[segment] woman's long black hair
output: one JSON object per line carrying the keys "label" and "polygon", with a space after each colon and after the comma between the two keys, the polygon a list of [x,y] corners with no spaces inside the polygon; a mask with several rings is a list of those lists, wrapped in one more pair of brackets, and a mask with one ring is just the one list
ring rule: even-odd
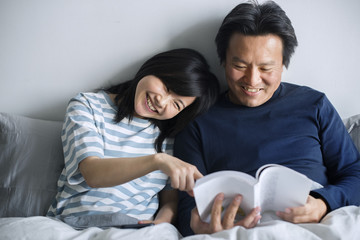
{"label": "woman's long black hair", "polygon": [[180,96],[192,96],[196,97],[195,101],[171,119],[165,120],[149,119],[160,129],[160,133],[155,142],[154,146],[157,152],[162,152],[162,144],[165,139],[169,137],[173,137],[180,131],[192,120],[197,116],[205,112],[215,101],[219,92],[219,84],[215,75],[211,72],[208,64],[204,57],[198,52],[192,49],[182,48],[160,53],[147,60],[141,67],[133,79],[111,87],[104,90],[110,93],[117,94],[115,101],[118,107],[114,122],[119,123],[123,118],[128,117],[130,121],[134,115],[134,100],[136,88],[139,81],[146,76],[152,75],[160,79],[168,89]]}

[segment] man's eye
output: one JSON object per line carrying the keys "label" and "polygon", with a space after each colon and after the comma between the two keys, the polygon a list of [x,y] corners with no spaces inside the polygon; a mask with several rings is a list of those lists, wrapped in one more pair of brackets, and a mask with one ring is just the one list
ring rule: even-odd
{"label": "man's eye", "polygon": [[246,69],[246,66],[239,65],[235,65],[233,66],[237,69],[242,70]]}
{"label": "man's eye", "polygon": [[271,68],[261,68],[260,70],[264,72],[268,72],[271,71]]}

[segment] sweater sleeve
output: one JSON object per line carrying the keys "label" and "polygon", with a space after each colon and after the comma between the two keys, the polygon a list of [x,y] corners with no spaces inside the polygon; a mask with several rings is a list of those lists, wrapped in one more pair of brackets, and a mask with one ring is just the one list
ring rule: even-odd
{"label": "sweater sleeve", "polygon": [[327,169],[328,185],[324,186],[324,188],[314,191],[315,195],[319,195],[326,201],[330,211],[334,210],[340,207],[348,205],[360,205],[360,192],[354,189],[360,189],[360,158],[359,153],[350,136],[347,132],[345,127],[340,117],[325,95],[320,104],[318,116],[319,131],[319,135],[321,143],[324,164]]}

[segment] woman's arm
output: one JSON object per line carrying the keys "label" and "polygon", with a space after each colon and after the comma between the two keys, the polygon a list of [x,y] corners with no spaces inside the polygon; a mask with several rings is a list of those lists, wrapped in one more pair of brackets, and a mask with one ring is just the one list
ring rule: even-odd
{"label": "woman's arm", "polygon": [[162,190],[159,194],[159,198],[160,202],[159,206],[159,210],[154,220],[154,221],[148,220],[144,220],[137,222],[140,224],[153,223],[157,224],[161,223],[166,222],[174,224],[177,212],[178,197],[178,193],[177,190]]}
{"label": "woman's arm", "polygon": [[81,161],[79,165],[79,169],[89,187],[109,187],[119,185],[140,177],[156,170],[160,170],[166,174],[171,178],[171,186],[176,189],[187,191],[191,190],[194,186],[194,181],[202,176],[196,167],[170,155],[163,153],[156,153],[158,154],[129,158],[110,158],[88,157]]}
{"label": "woman's arm", "polygon": [[178,195],[177,190],[163,190],[159,193],[160,203],[159,210],[157,214],[154,222],[157,224],[159,223],[166,222],[174,224],[175,219],[176,217],[177,211]]}

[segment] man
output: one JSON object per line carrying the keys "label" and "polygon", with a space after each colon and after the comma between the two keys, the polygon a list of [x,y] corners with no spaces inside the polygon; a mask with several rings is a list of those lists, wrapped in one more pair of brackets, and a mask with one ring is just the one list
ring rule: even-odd
{"label": "man", "polygon": [[[292,55],[297,44],[296,36],[290,20],[282,9],[274,2],[267,2],[261,5],[257,3],[243,3],[234,8],[225,18],[216,37],[218,55],[225,70],[225,75],[229,89],[221,95],[209,112],[199,117],[175,138],[175,156],[196,166],[203,175],[222,170],[235,170],[254,175],[257,169],[265,164],[274,163],[284,165],[304,174],[325,187],[311,192],[304,206],[289,208],[276,213],[281,219],[295,223],[318,222],[329,212],[343,206],[360,204],[360,192],[353,189],[360,189],[360,155],[347,132],[337,112],[324,94],[307,87],[281,82],[283,67],[288,67]],[[230,228],[236,225],[241,225],[249,228],[255,226],[260,217],[256,208],[241,222],[234,222],[235,213],[241,203],[241,196],[236,197],[221,220],[221,204],[224,196],[220,193],[216,198],[212,211],[211,223],[202,222],[195,207],[195,200],[185,192],[179,192],[178,226],[180,231],[184,236],[196,233],[211,233]]]}

